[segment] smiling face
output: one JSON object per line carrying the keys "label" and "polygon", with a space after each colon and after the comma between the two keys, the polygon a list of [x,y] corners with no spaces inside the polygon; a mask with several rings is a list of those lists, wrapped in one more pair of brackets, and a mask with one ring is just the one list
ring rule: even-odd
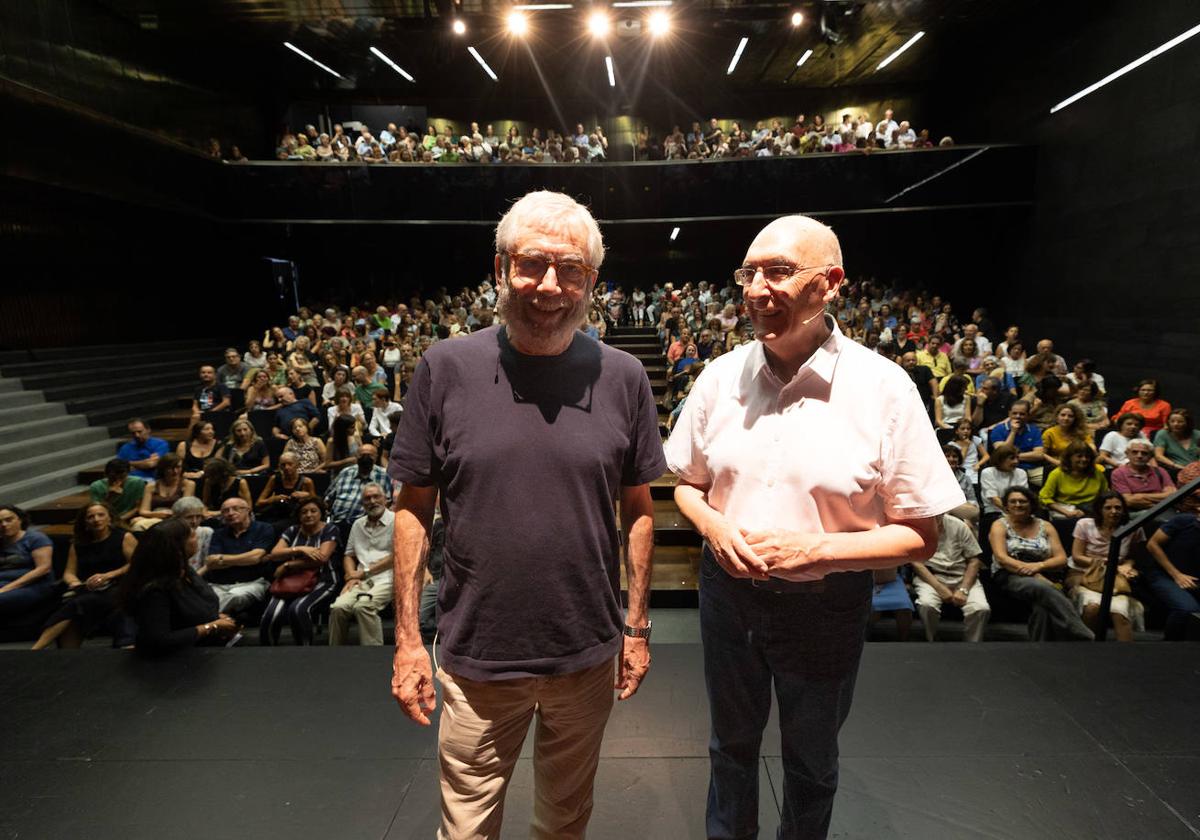
{"label": "smiling face", "polygon": [[572,228],[554,232],[532,229],[516,237],[511,251],[519,256],[514,259],[498,255],[495,261],[496,275],[499,279],[497,309],[504,319],[509,336],[516,345],[538,353],[541,348],[557,348],[570,337],[586,317],[596,273],[585,270],[581,283],[573,277],[571,282],[559,277],[559,266],[564,264],[587,265],[587,239],[584,230]]}

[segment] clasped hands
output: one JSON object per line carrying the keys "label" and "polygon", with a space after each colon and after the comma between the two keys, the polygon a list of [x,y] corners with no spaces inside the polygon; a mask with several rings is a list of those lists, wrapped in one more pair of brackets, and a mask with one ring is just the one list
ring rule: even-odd
{"label": "clasped hands", "polygon": [[822,561],[819,556],[823,535],[781,530],[752,531],[737,528],[720,516],[703,534],[719,565],[732,577],[765,580],[771,577],[794,579]]}

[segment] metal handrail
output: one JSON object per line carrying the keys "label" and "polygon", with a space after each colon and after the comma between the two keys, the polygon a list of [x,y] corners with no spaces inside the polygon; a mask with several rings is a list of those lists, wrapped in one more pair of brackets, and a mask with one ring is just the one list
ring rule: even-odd
{"label": "metal handrail", "polygon": [[1127,523],[1114,531],[1110,540],[1106,570],[1099,612],[1100,618],[1099,632],[1095,635],[1096,641],[1102,642],[1106,640],[1109,616],[1119,561],[1120,544],[1125,536],[1150,523],[1159,513],[1175,504],[1178,500],[1200,489],[1200,478],[1197,478],[1150,508],[1138,520]]}

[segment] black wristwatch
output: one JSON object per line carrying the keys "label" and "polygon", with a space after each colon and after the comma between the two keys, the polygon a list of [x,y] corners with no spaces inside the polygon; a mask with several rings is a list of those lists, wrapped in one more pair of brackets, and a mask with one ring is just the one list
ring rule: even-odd
{"label": "black wristwatch", "polygon": [[647,620],[647,625],[643,628],[634,628],[624,624],[623,631],[624,635],[629,637],[638,638],[649,640],[651,635],[652,627],[652,621]]}

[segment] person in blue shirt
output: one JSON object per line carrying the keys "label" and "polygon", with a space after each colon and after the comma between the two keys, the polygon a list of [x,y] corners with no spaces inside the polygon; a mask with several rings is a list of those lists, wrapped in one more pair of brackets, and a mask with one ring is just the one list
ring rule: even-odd
{"label": "person in blue shirt", "polygon": [[170,446],[165,440],[151,436],[150,426],[139,418],[133,418],[126,426],[132,438],[118,449],[116,457],[129,462],[131,474],[144,479],[153,479],[159,458],[170,451]]}
{"label": "person in blue shirt", "polygon": [[1029,421],[1031,406],[1029,400],[1015,400],[1010,407],[1007,421],[994,425],[989,435],[989,450],[1000,443],[1006,443],[1015,447],[1018,451],[1018,466],[1025,470],[1031,486],[1040,486],[1043,480],[1044,454],[1041,429],[1036,424]]}

